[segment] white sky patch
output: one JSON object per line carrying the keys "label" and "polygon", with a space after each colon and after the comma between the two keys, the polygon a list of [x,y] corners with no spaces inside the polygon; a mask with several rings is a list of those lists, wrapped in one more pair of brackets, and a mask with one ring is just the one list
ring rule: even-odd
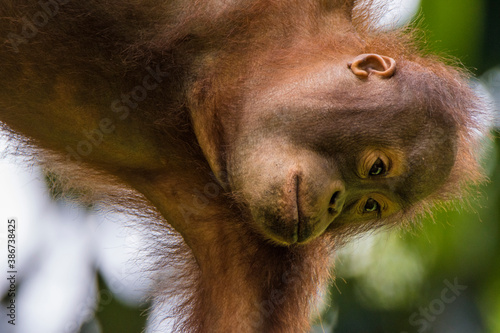
{"label": "white sky patch", "polygon": [[[41,333],[76,332],[82,323],[92,320],[95,309],[99,306],[105,306],[110,299],[115,297],[131,305],[137,305],[143,301],[149,280],[144,278],[142,263],[148,264],[137,257],[145,245],[141,236],[135,229],[126,227],[123,221],[128,217],[110,213],[104,217],[94,212],[85,210],[77,205],[51,201],[43,175],[37,167],[27,167],[21,158],[6,157],[0,159],[0,272],[7,272],[7,223],[10,218],[16,218],[16,280],[22,284],[16,286],[16,326],[9,325],[6,320],[0,321],[0,332],[5,333],[17,332],[30,333]],[[96,269],[100,270],[107,283],[115,294],[104,294],[105,290],[97,290]],[[6,294],[9,288],[9,281],[3,277],[0,281],[0,298]],[[0,152],[5,151],[6,143],[0,139]]]}
{"label": "white sky patch", "polygon": [[500,129],[500,66],[495,67],[489,70],[481,77],[481,81],[482,81],[486,89],[490,95],[492,100],[492,113],[494,122],[494,126],[498,129]]}
{"label": "white sky patch", "polygon": [[420,0],[374,0],[374,6],[378,6],[382,5],[386,10],[386,14],[379,19],[378,26],[380,27],[389,29],[393,27],[401,26],[411,21],[415,16],[418,12],[420,8]]}

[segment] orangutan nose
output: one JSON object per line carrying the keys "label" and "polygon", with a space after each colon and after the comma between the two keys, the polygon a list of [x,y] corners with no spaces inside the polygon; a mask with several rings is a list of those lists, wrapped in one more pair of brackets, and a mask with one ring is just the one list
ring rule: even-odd
{"label": "orangutan nose", "polygon": [[328,206],[328,211],[330,215],[334,215],[337,216],[341,211],[343,207],[345,199],[345,194],[344,196],[345,191],[343,187],[344,186],[336,186],[336,187],[333,194],[330,199]]}

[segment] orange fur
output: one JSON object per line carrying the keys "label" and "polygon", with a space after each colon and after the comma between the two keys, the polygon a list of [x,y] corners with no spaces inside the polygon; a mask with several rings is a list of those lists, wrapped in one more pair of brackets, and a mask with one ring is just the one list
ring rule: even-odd
{"label": "orange fur", "polygon": [[[418,50],[412,29],[405,28],[394,31],[378,31],[373,24],[380,9],[373,8],[370,1],[328,0],[253,1],[247,2],[210,0],[176,1],[139,0],[111,1],[89,0],[77,2],[59,2],[58,12],[22,42],[9,34],[0,51],[0,119],[11,137],[25,146],[24,152],[55,172],[66,190],[75,185],[85,190],[79,200],[100,201],[123,207],[147,222],[143,227],[151,231],[152,254],[157,260],[158,279],[152,302],[160,308],[173,294],[180,303],[174,310],[177,332],[304,332],[309,329],[313,306],[328,278],[333,250],[356,233],[388,225],[401,225],[445,200],[460,197],[468,185],[483,180],[476,153],[481,133],[486,132],[483,103],[466,84],[467,75]],[[428,118],[453,125],[450,133],[423,135],[422,143],[431,144],[436,140],[456,142],[455,160],[446,182],[421,185],[426,195],[386,220],[370,220],[365,223],[333,223],[324,234],[305,243],[280,246],[256,225],[244,191],[232,188],[233,174],[227,172],[233,141],[243,129],[238,120],[243,113],[257,123],[262,109],[274,102],[294,100],[280,84],[307,86],[321,64],[344,65],[356,55],[376,52],[394,58],[399,65],[394,78],[401,87],[412,87],[413,98],[424,101]],[[23,19],[41,10],[32,0],[1,1],[0,31],[22,36]],[[337,130],[362,135],[367,124],[339,122]],[[341,89],[321,96],[326,101],[347,101],[356,99]],[[313,136],[316,131],[303,131],[299,120],[297,137]],[[277,155],[289,143],[278,141]],[[327,132],[333,126],[329,123],[315,130]],[[179,276],[173,277],[167,272],[172,265]],[[307,97],[318,99],[316,89],[312,89]],[[385,89],[373,88],[369,93],[375,96]],[[356,142],[354,138],[340,137],[347,144]],[[380,126],[385,136],[391,130]],[[405,76],[405,70],[416,75]]]}

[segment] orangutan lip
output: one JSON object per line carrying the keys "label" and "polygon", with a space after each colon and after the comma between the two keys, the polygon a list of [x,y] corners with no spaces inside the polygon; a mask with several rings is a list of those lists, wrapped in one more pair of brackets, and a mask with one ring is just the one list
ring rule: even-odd
{"label": "orangutan lip", "polygon": [[295,197],[296,205],[296,217],[297,221],[296,230],[296,236],[299,241],[301,237],[300,232],[301,234],[301,222],[302,224],[301,218],[299,198],[299,186],[300,180],[299,175],[295,175],[295,189],[296,199]]}

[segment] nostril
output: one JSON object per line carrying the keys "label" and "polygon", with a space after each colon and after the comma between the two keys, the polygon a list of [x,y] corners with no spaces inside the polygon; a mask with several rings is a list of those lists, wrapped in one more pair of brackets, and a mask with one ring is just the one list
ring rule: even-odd
{"label": "nostril", "polygon": [[336,191],[332,196],[329,203],[330,206],[334,206],[337,200],[340,195],[340,191]]}
{"label": "nostril", "polygon": [[343,190],[339,190],[334,192],[330,199],[328,209],[328,213],[332,215],[338,215],[341,211],[343,207],[344,203],[344,192]]}

